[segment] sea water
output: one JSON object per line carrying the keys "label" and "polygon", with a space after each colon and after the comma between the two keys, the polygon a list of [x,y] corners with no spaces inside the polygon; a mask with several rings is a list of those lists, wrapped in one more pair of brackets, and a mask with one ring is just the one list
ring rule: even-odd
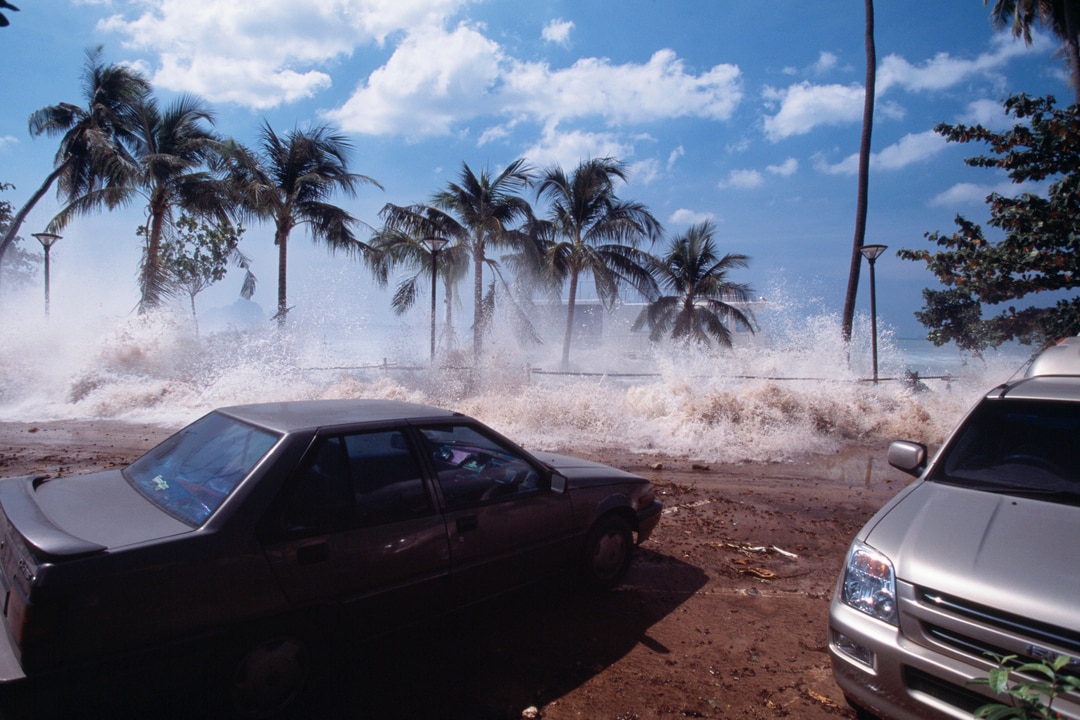
{"label": "sea water", "polygon": [[198,326],[182,311],[116,315],[70,310],[45,319],[36,313],[8,313],[0,330],[0,420],[29,422],[105,418],[180,427],[218,406],[281,400],[376,397],[437,405],[471,414],[530,448],[649,453],[719,462],[786,461],[808,453],[826,454],[852,443],[882,443],[900,437],[937,445],[975,399],[1019,370],[1030,348],[1010,348],[977,357],[919,339],[897,339],[888,327],[878,329],[879,382],[872,381],[868,319],[859,316],[851,343],[841,343],[838,317],[796,309],[774,314],[758,334],[722,351],[675,345],[655,347],[624,332],[576,340],[569,369],[560,365],[561,334],[541,346],[522,344],[509,327],[498,326],[486,340],[479,362],[473,357],[470,328],[439,332],[436,362],[429,360],[429,327],[423,314],[400,321],[389,315],[342,313],[322,304],[324,311],[294,311],[284,329],[257,312],[252,321],[203,321]]}

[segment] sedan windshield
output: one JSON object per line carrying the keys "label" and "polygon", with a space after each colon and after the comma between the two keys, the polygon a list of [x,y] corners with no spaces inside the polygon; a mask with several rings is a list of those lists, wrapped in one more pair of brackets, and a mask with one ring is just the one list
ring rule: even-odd
{"label": "sedan windshield", "polygon": [[199,526],[214,512],[278,439],[278,435],[214,413],[204,417],[171,437],[124,469],[125,478],[144,496],[167,513],[193,526]]}
{"label": "sedan windshield", "polygon": [[1080,501],[1080,414],[1080,402],[1020,401],[1006,400],[983,401],[947,450],[932,479],[995,491],[1025,494],[1070,502]]}

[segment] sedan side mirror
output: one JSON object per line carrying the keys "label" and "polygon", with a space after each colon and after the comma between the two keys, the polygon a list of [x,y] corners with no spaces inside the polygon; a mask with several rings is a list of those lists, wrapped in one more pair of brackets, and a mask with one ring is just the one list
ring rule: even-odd
{"label": "sedan side mirror", "polygon": [[888,463],[892,466],[911,475],[918,477],[925,469],[927,461],[927,447],[923,444],[910,441],[895,441],[890,444],[887,456]]}
{"label": "sedan side mirror", "polygon": [[557,472],[552,472],[550,483],[551,491],[557,493],[561,494],[566,492],[567,479]]}

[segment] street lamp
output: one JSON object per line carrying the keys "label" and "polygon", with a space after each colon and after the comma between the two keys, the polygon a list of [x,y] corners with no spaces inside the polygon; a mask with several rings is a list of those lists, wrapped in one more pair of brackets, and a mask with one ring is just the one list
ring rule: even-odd
{"label": "street lamp", "polygon": [[421,244],[431,253],[432,259],[431,278],[432,276],[431,295],[431,327],[430,354],[432,362],[434,361],[436,342],[436,300],[437,278],[437,259],[438,253],[449,243],[448,239],[439,237],[427,237],[420,240]]}
{"label": "street lamp", "polygon": [[870,302],[872,341],[872,359],[873,381],[876,385],[878,381],[878,359],[877,336],[876,307],[875,268],[875,260],[886,250],[888,246],[877,244],[860,246],[860,253],[869,261],[870,279]]}
{"label": "street lamp", "polygon": [[58,234],[46,232],[41,232],[32,234],[41,244],[44,250],[44,290],[45,312],[46,317],[49,317],[50,301],[50,252],[52,245],[56,243],[62,237]]}

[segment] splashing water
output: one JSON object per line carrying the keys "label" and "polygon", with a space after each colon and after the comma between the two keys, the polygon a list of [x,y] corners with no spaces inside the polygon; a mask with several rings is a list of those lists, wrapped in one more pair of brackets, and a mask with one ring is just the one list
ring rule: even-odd
{"label": "splashing water", "polygon": [[[242,403],[296,399],[378,397],[438,405],[471,414],[528,447],[588,451],[611,450],[680,456],[714,462],[787,461],[808,453],[825,455],[853,442],[882,442],[901,437],[937,445],[980,394],[1011,376],[1021,364],[1023,353],[993,354],[989,359],[967,361],[952,353],[953,380],[899,381],[912,369],[926,377],[934,368],[911,367],[911,357],[886,328],[879,341],[880,384],[868,383],[870,350],[866,317],[859,319],[852,344],[841,344],[838,318],[825,314],[811,315],[773,303],[763,334],[731,351],[711,353],[692,349],[649,350],[640,343],[632,353],[625,337],[603,346],[574,345],[575,375],[555,374],[557,347],[525,351],[503,330],[492,336],[480,370],[467,369],[472,352],[440,350],[440,363],[428,368],[425,327],[376,326],[366,318],[349,323],[339,316],[292,318],[285,332],[266,320],[244,330],[233,327],[197,334],[189,318],[165,311],[142,317],[8,320],[0,332],[0,421],[33,421],[106,418],[179,427],[215,407]],[[948,352],[932,356],[949,366]]]}

